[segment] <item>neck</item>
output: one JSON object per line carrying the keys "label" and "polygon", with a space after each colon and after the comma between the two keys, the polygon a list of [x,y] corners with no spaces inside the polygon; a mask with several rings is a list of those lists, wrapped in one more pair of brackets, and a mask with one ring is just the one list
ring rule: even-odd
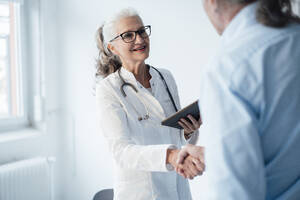
{"label": "neck", "polygon": [[135,77],[140,77],[144,75],[145,74],[146,66],[144,62],[132,63],[124,63],[123,61],[123,67],[134,74]]}
{"label": "neck", "polygon": [[150,83],[149,82],[150,78],[149,77],[150,75],[146,65],[144,61],[136,63],[133,64],[132,62],[131,64],[123,62],[123,67],[127,70],[131,72],[132,72],[136,79],[138,81],[145,87],[147,88],[150,87]]}
{"label": "neck", "polygon": [[241,5],[240,4],[234,5],[230,4],[230,6],[224,6],[224,10],[222,9],[221,19],[222,23],[220,27],[219,34],[222,35],[225,30],[234,18],[247,4]]}

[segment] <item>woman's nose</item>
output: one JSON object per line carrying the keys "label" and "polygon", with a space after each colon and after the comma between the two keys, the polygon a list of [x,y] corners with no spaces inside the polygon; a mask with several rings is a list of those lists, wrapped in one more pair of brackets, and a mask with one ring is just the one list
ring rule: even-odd
{"label": "woman's nose", "polygon": [[144,42],[144,38],[141,37],[139,33],[138,35],[137,33],[135,42],[138,43],[143,43]]}

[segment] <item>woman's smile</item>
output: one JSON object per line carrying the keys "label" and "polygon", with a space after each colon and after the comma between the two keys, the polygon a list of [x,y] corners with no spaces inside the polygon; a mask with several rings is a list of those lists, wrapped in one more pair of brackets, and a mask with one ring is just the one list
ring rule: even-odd
{"label": "woman's smile", "polygon": [[149,47],[147,45],[144,45],[137,47],[131,50],[131,51],[138,52],[143,52]]}

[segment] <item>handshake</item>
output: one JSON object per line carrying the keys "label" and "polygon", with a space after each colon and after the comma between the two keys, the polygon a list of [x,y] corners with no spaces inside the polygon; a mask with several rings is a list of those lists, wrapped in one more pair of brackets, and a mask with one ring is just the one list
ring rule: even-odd
{"label": "handshake", "polygon": [[196,146],[194,145],[188,144],[180,150],[178,149],[168,149],[167,152],[167,164],[171,164],[174,168],[178,174],[179,174],[185,178],[193,179],[194,177],[198,175],[202,175],[205,169],[204,156],[204,148],[200,146]]}

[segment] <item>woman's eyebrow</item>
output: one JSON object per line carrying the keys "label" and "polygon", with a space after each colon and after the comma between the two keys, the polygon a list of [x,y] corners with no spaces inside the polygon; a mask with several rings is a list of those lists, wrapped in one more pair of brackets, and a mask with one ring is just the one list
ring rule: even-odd
{"label": "woman's eyebrow", "polygon": [[142,26],[135,30],[130,30],[130,29],[126,31],[123,31],[121,34],[123,33],[136,31],[139,30],[145,26],[143,24]]}

